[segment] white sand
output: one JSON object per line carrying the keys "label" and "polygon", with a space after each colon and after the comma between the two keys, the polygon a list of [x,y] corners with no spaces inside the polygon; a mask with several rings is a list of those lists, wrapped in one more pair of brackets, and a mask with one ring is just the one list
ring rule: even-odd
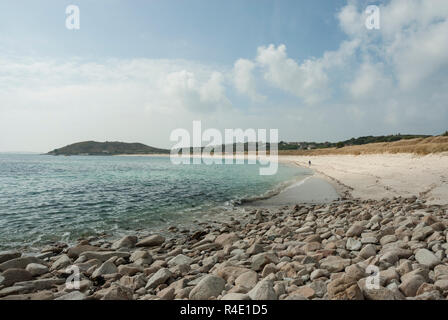
{"label": "white sand", "polygon": [[364,199],[380,199],[385,197],[404,196],[418,196],[426,200],[431,204],[448,204],[448,154],[433,154],[425,156],[418,156],[410,154],[386,154],[353,156],[349,155],[334,155],[309,157],[301,156],[280,156],[280,161],[291,161],[299,165],[308,167],[308,160],[312,162],[311,168],[317,173],[332,179],[349,188],[353,197]]}

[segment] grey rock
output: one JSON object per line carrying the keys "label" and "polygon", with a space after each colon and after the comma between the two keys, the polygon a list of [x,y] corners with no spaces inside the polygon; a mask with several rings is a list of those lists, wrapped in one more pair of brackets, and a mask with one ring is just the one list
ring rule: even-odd
{"label": "grey rock", "polygon": [[225,285],[225,280],[217,276],[212,275],[208,275],[201,280],[193,289],[190,293],[189,299],[194,300],[206,300],[212,297],[218,297],[224,289]]}
{"label": "grey rock", "polygon": [[147,247],[158,246],[164,243],[165,242],[165,238],[163,236],[159,235],[152,235],[143,239],[136,244],[137,247]]}
{"label": "grey rock", "polygon": [[180,254],[168,261],[168,266],[188,265],[189,265],[193,263],[193,259],[189,257],[182,254]]}
{"label": "grey rock", "polygon": [[361,248],[362,244],[361,241],[357,240],[353,238],[348,238],[346,244],[346,249],[352,251],[357,251]]}
{"label": "grey rock", "polygon": [[145,287],[147,289],[151,289],[156,287],[161,284],[166,282],[172,275],[172,274],[168,269],[164,268],[163,268],[159,270],[148,280],[148,281]]}
{"label": "grey rock", "polygon": [[21,253],[14,251],[3,251],[1,252],[0,253],[0,264],[1,264],[7,261],[17,258],[21,257]]}
{"label": "grey rock", "polygon": [[110,274],[118,273],[118,269],[115,265],[115,264],[110,261],[106,261],[98,268],[93,272],[92,277],[93,278],[98,278],[98,277]]}
{"label": "grey rock", "polygon": [[31,273],[32,276],[38,276],[49,272],[49,268],[46,266],[41,264],[35,263],[31,263],[27,265],[26,270]]}
{"label": "grey rock", "polygon": [[13,268],[25,269],[28,264],[33,263],[38,263],[43,264],[44,262],[40,259],[33,257],[29,256],[31,257],[22,257],[11,259],[7,261],[0,264],[0,271],[4,271],[8,269]]}
{"label": "grey rock", "polygon": [[127,252],[115,251],[97,251],[99,252],[93,251],[86,251],[81,254],[80,257],[84,256],[87,260],[96,259],[102,262],[104,262],[108,260],[113,257],[122,258],[128,258],[131,254]]}
{"label": "grey rock", "polygon": [[247,294],[239,293],[227,293],[229,294],[224,295],[221,300],[251,300],[250,298]]}
{"label": "grey rock", "polygon": [[363,247],[359,253],[359,256],[364,259],[367,259],[371,257],[376,255],[376,250],[377,252],[375,245],[371,244],[367,244],[364,248]]}
{"label": "grey rock", "polygon": [[51,270],[58,270],[66,267],[70,265],[71,263],[71,259],[65,254],[60,257],[54,262],[53,263],[51,267]]}
{"label": "grey rock", "polygon": [[127,235],[129,236],[125,236],[122,238],[113,243],[111,247],[112,249],[127,248],[133,248],[137,242],[137,237],[135,236]]}
{"label": "grey rock", "polygon": [[17,282],[27,281],[32,279],[32,277],[31,273],[23,269],[11,268],[2,273],[3,281],[0,282],[0,285],[7,287],[11,286]]}
{"label": "grey rock", "polygon": [[418,249],[415,255],[415,258],[417,261],[419,263],[430,268],[432,268],[441,263],[441,261],[435,254],[430,251],[426,249]]}
{"label": "grey rock", "polygon": [[273,282],[270,280],[266,279],[262,280],[248,293],[249,297],[253,300],[277,300],[278,298],[273,287]]}
{"label": "grey rock", "polygon": [[86,299],[86,295],[84,293],[77,291],[72,291],[72,292],[65,294],[55,299],[56,300],[84,300]]}

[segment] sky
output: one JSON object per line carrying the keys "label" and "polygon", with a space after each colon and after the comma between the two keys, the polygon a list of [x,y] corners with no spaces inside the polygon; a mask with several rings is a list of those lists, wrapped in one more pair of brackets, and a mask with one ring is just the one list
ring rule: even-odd
{"label": "sky", "polygon": [[[278,129],[280,141],[338,141],[360,136],[406,133],[438,135],[448,129],[448,0],[394,0],[386,1],[318,0],[187,0],[98,0],[94,1],[80,0],[0,1],[0,152],[23,151],[44,152],[72,143],[86,140],[140,142],[156,147],[171,148],[170,133],[177,128],[192,129],[193,120],[201,120],[203,129]],[[66,28],[66,7],[73,4],[79,7],[80,29],[76,30]],[[379,29],[366,28],[367,5],[379,6]]]}

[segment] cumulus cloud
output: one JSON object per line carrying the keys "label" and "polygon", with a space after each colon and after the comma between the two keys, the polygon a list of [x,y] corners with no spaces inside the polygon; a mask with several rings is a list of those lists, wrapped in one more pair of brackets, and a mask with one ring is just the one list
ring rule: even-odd
{"label": "cumulus cloud", "polygon": [[255,67],[255,63],[249,60],[245,59],[238,59],[234,65],[233,78],[235,87],[239,93],[245,94],[249,96],[253,101],[263,101],[267,98],[257,93],[255,75],[254,77],[253,71]]}
{"label": "cumulus cloud", "polygon": [[327,85],[328,79],[327,75],[320,60],[306,60],[300,65],[295,61],[287,56],[286,50],[286,46],[282,44],[277,47],[271,44],[267,47],[259,47],[257,53],[256,61],[265,69],[264,78],[270,83],[275,86],[301,98],[307,103],[314,103],[320,101],[323,97]]}

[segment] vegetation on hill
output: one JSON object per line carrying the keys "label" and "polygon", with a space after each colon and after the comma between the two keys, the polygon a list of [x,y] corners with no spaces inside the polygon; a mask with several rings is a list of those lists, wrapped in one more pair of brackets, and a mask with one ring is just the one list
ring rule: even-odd
{"label": "vegetation on hill", "polygon": [[156,148],[139,143],[110,142],[103,142],[87,141],[72,144],[49,152],[48,155],[109,155],[132,154],[165,154],[170,152],[169,150]]}
{"label": "vegetation on hill", "polygon": [[288,155],[303,155],[308,156],[331,155],[359,155],[363,154],[402,153],[410,153],[422,155],[433,153],[448,152],[448,136],[441,135],[433,137],[401,140],[392,142],[371,143],[363,145],[352,145],[339,148],[335,147],[331,148],[326,148],[306,150],[287,150],[279,151],[279,154]]}
{"label": "vegetation on hill", "polygon": [[332,142],[286,142],[280,141],[278,148],[280,150],[307,150],[314,149],[337,148],[341,148],[345,146],[358,145],[362,145],[372,143],[387,142],[391,142],[403,140],[420,138],[424,138],[431,137],[428,135],[408,135],[396,134],[398,135],[376,136],[367,136],[356,138],[352,138],[348,140],[331,143]]}

